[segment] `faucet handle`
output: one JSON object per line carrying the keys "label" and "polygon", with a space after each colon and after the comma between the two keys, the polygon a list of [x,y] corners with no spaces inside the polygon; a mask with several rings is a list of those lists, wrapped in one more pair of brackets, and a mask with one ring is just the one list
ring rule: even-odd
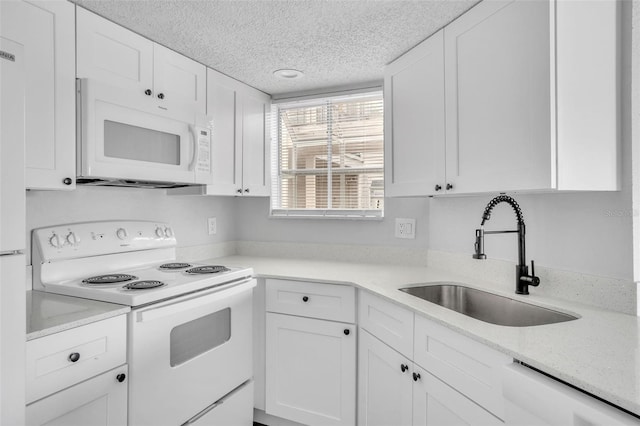
{"label": "faucet handle", "polygon": [[535,275],[534,262],[535,261],[531,260],[531,272],[530,274],[531,280],[528,285],[537,286],[540,284],[540,278]]}

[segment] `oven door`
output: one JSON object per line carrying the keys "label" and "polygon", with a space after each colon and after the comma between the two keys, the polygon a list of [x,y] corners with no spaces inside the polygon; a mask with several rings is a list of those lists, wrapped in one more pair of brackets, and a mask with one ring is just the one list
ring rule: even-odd
{"label": "oven door", "polygon": [[187,421],[253,376],[252,367],[252,291],[256,284],[255,280],[247,280],[235,286],[218,291],[214,290],[200,292],[134,310],[129,315],[129,329],[128,342],[130,378],[129,387],[129,425],[179,425]]}
{"label": "oven door", "polygon": [[[85,79],[78,79],[79,126],[78,155],[79,166],[78,173],[80,177],[89,178],[136,180],[184,183],[212,183],[209,128],[196,128],[196,117],[184,118],[167,117],[156,111],[151,98],[135,96],[126,91]],[[197,124],[206,125],[206,117],[200,117]]]}

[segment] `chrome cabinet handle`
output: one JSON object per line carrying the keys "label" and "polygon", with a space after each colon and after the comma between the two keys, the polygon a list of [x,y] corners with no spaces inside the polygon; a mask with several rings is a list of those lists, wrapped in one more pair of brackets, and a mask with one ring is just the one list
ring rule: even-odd
{"label": "chrome cabinet handle", "polygon": [[68,357],[68,360],[73,363],[77,362],[80,358],[80,354],[76,352],[72,352]]}

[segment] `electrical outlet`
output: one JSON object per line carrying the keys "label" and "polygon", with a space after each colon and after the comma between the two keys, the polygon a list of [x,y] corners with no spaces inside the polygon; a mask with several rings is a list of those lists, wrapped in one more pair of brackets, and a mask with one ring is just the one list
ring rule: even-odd
{"label": "electrical outlet", "polygon": [[415,239],[415,219],[409,218],[396,218],[395,223],[395,238]]}
{"label": "electrical outlet", "polygon": [[217,232],[217,226],[216,219],[215,217],[211,217],[209,218],[208,219],[208,234],[211,235],[216,234]]}

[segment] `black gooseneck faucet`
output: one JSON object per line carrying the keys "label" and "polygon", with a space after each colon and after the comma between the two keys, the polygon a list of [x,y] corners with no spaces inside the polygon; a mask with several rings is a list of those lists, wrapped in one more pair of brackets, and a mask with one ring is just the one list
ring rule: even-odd
{"label": "black gooseneck faucet", "polygon": [[[531,264],[531,274],[528,273],[528,267],[526,263],[525,248],[525,225],[520,207],[516,201],[511,197],[506,195],[499,195],[491,200],[486,206],[482,216],[482,220],[480,229],[476,229],[475,253],[472,258],[479,259],[485,259],[487,258],[484,252],[484,238],[485,234],[493,234],[518,233],[518,264],[516,267],[516,294],[529,295],[528,286],[538,286],[541,280],[534,274],[534,263],[532,259]],[[509,204],[513,209],[516,215],[517,221],[517,230],[490,231],[485,231],[484,226],[485,222],[490,219],[491,213],[494,207],[503,202]]]}

